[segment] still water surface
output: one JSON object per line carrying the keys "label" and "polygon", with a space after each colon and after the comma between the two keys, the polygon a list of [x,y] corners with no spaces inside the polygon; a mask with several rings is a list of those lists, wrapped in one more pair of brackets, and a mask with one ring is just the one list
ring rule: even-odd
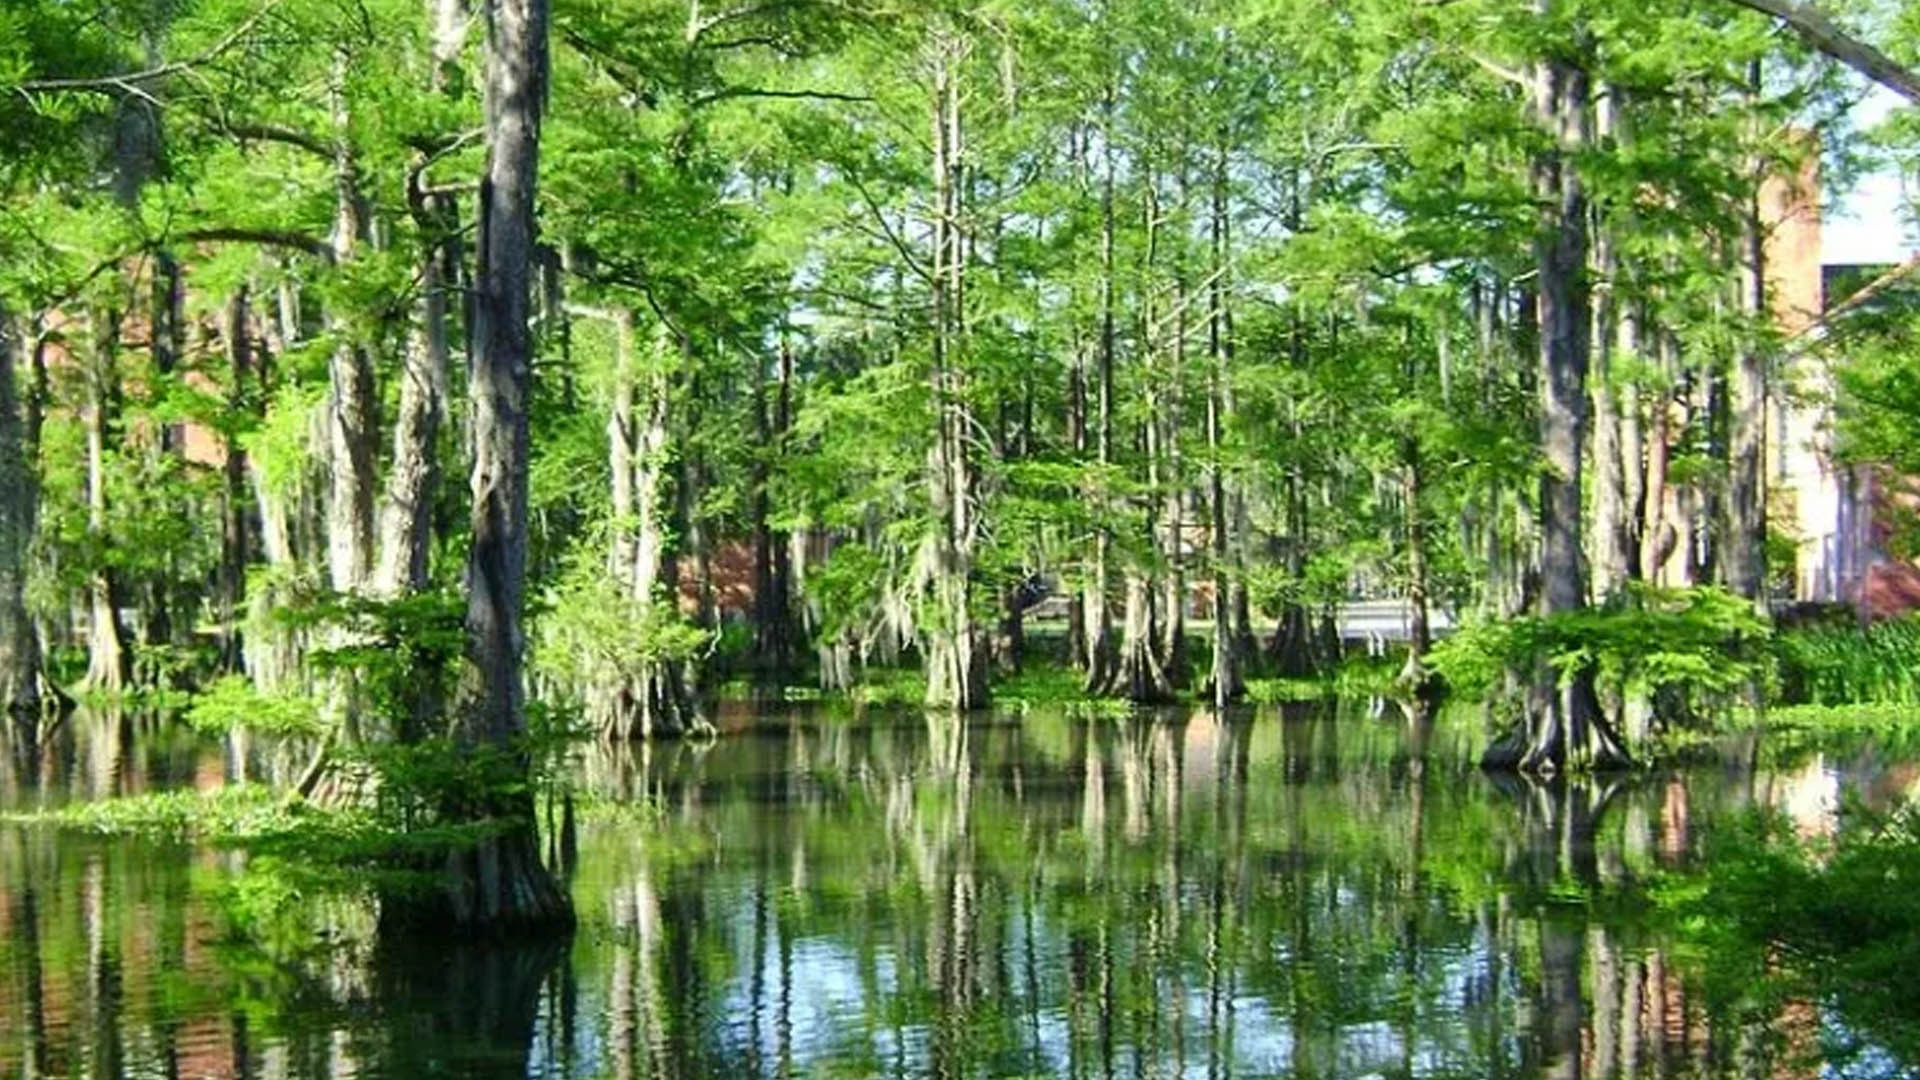
{"label": "still water surface", "polygon": [[[583,814],[573,889],[582,924],[571,943],[513,948],[374,943],[351,912],[315,928],[341,942],[328,960],[289,971],[224,938],[220,896],[242,861],[237,853],[0,825],[0,1077],[774,1077],[807,1076],[1553,1077],[1804,1076],[1831,1021],[1814,1002],[1773,1018],[1766,1047],[1704,997],[1699,959],[1678,956],[1633,897],[1661,872],[1697,861],[1714,823],[1753,806],[1789,812],[1805,832],[1836,829],[1843,792],[1884,803],[1913,787],[1914,766],[1863,752],[1769,766],[1749,739],[1696,766],[1609,783],[1542,786],[1490,779],[1473,768],[1475,725],[1415,726],[1396,712],[1314,707],[1218,720],[1206,711],[1124,721],[1047,715],[969,723],[913,715],[732,717],[718,742],[587,753],[578,775],[600,808]],[[0,809],[224,782],[236,755],[157,723],[80,715],[57,745],[0,766]]]}

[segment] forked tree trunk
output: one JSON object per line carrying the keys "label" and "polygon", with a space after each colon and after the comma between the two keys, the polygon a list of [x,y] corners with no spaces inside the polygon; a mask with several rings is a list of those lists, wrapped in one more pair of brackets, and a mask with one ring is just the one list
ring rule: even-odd
{"label": "forked tree trunk", "polygon": [[[484,112],[488,152],[479,201],[479,248],[469,386],[473,441],[471,544],[468,563],[467,661],[453,727],[459,744],[524,765],[526,721],[522,675],[524,641],[521,623],[527,559],[529,452],[528,416],[532,347],[529,319],[540,114],[547,83],[547,0],[488,0]],[[455,816],[490,819],[498,831],[447,858],[437,918],[445,930],[506,932],[514,928],[571,925],[570,898],[541,861],[532,794],[523,784],[495,788],[454,809]]]}
{"label": "forked tree trunk", "polygon": [[[457,210],[439,197],[424,195],[415,184],[408,194],[411,214],[426,240],[419,267],[420,303],[407,345],[389,479],[380,524],[380,563],[374,585],[383,596],[423,589],[431,583],[429,557],[433,539],[434,506],[440,483],[438,444],[445,416],[450,360],[450,297],[458,288]],[[430,0],[430,15],[434,20],[432,88],[444,93],[465,36],[466,14],[458,0]]]}
{"label": "forked tree trunk", "polygon": [[[608,426],[615,520],[610,553],[615,578],[637,604],[675,603],[677,589],[668,542],[665,500],[670,436],[671,379],[654,364],[642,372],[635,345],[633,312],[622,308],[614,314],[616,338],[613,407]],[[645,664],[616,685],[587,688],[591,711],[602,738],[625,739],[670,736],[711,729],[698,710],[684,660],[665,658]]]}
{"label": "forked tree trunk", "polygon": [[42,705],[40,691],[41,664],[37,634],[26,606],[24,593],[32,542],[37,523],[38,485],[36,462],[30,458],[23,398],[17,391],[16,373],[21,353],[20,326],[0,307],[0,713],[18,723],[36,718]]}

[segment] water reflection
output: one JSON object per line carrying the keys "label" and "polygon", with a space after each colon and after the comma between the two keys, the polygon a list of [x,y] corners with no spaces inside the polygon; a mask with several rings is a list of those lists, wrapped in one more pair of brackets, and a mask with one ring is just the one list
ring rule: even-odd
{"label": "water reflection", "polygon": [[[1018,722],[964,723],[942,715],[856,719],[777,717],[709,745],[625,746],[586,753],[577,774],[592,795],[648,810],[583,815],[575,887],[582,929],[570,948],[421,949],[373,937],[370,917],[343,913],[319,928],[340,945],[317,964],[276,965],[221,938],[220,890],[240,865],[234,854],[0,826],[0,1075],[307,1077],[456,1075],[586,1077],[869,1075],[1641,1077],[1799,1075],[1821,1017],[1805,1002],[1755,1028],[1726,1022],[1631,901],[1639,882],[1695,858],[1712,820],[1745,804],[1827,807],[1836,784],[1905,791],[1879,761],[1761,770],[1750,746],[1689,772],[1587,784],[1492,781],[1475,770],[1476,727],[1364,706],[1221,718],[1203,710],[1116,721],[1033,714]],[[199,743],[152,718],[78,716],[30,751],[0,754],[0,803],[16,807],[274,773],[273,748]]]}

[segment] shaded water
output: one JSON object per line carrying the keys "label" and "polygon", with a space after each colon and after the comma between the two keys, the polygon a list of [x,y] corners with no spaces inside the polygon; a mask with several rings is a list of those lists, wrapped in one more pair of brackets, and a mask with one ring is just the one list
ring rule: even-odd
{"label": "shaded water", "polygon": [[[1799,1076],[1831,1020],[1812,1002],[1768,1018],[1772,1039],[1727,1021],[1699,987],[1701,959],[1678,956],[1634,895],[1659,872],[1696,860],[1714,823],[1748,806],[1784,809],[1808,832],[1835,828],[1841,789],[1884,800],[1910,787],[1913,768],[1864,755],[1767,767],[1750,739],[1702,766],[1602,784],[1497,783],[1473,769],[1474,725],[1417,727],[1396,714],[1308,709],[1220,720],[1205,712],[1129,721],[1034,714],[1017,721],[960,723],[940,717],[737,717],[719,742],[590,752],[579,782],[605,805],[583,815],[573,887],[582,925],[568,945],[450,948],[371,940],[366,914],[344,911],[315,925],[338,949],[289,970],[222,936],[221,896],[243,861],[238,854],[0,824],[0,1076],[188,1077],[639,1076]],[[9,754],[0,774],[0,807],[223,782],[236,756],[156,724],[80,716],[36,757]]]}

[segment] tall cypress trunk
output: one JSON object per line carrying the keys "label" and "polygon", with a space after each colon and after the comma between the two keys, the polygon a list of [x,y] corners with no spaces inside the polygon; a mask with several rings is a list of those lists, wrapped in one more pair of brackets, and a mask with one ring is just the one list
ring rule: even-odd
{"label": "tall cypress trunk", "polygon": [[[1187,488],[1180,440],[1184,420],[1183,393],[1185,374],[1188,297],[1184,259],[1177,257],[1174,276],[1170,389],[1163,414],[1149,419],[1149,424],[1157,424],[1164,469],[1154,488],[1163,491],[1163,524],[1158,533],[1159,561],[1164,567],[1161,590],[1158,648],[1161,666],[1173,688],[1185,687],[1190,679],[1190,665],[1186,635],[1187,578],[1184,551],[1184,535],[1187,524]],[[1183,164],[1179,174],[1182,218],[1188,205],[1188,178]]]}
{"label": "tall cypress trunk", "polygon": [[[1103,100],[1102,141],[1104,162],[1101,183],[1100,286],[1096,421],[1094,435],[1103,488],[1108,482],[1107,474],[1113,462],[1112,445],[1114,370],[1116,339],[1114,288],[1115,254],[1113,118],[1115,91],[1110,78]],[[1111,545],[1106,506],[1098,502],[1093,508],[1096,516],[1094,550],[1081,598],[1085,650],[1085,686],[1089,692],[1098,692],[1115,678],[1117,658],[1113,637],[1108,592],[1108,564]]]}
{"label": "tall cypress trunk", "polygon": [[[1730,388],[1729,483],[1726,498],[1726,538],[1723,569],[1728,588],[1763,609],[1766,601],[1765,535],[1766,527],[1765,440],[1768,387],[1762,324],[1768,313],[1764,258],[1764,236],[1759,211],[1760,166],[1755,166],[1752,192],[1746,193],[1740,211],[1738,279],[1740,313],[1747,323],[1740,334]],[[1761,65],[1757,60],[1750,66],[1750,94],[1758,96]]]}
{"label": "tall cypress trunk", "polygon": [[934,519],[929,547],[922,556],[931,609],[925,633],[926,701],[929,706],[974,709],[988,704],[989,635],[977,624],[972,609],[971,573],[979,535],[978,481],[972,459],[974,426],[963,368],[966,246],[960,222],[965,175],[958,65],[965,55],[966,44],[944,28],[936,32],[933,89],[933,168],[936,190],[932,274],[932,395],[936,416],[935,438],[929,454],[929,488]]}
{"label": "tall cypress trunk", "polygon": [[[429,557],[433,538],[434,506],[439,487],[438,440],[445,416],[450,356],[450,295],[459,289],[458,210],[451,201],[419,191],[418,180],[427,163],[423,156],[417,162],[407,194],[410,213],[423,240],[419,266],[420,302],[406,352],[390,476],[380,526],[380,560],[375,589],[386,595],[424,588],[430,583]],[[451,99],[457,94],[460,57],[470,21],[465,0],[425,0],[431,31],[429,90]]]}
{"label": "tall cypress trunk", "polygon": [[[1614,237],[1613,209],[1599,205],[1595,207],[1592,252],[1593,282],[1591,344],[1593,365],[1591,391],[1593,424],[1594,518],[1593,542],[1594,592],[1603,602],[1617,597],[1625,587],[1631,567],[1627,477],[1621,406],[1615,371],[1615,349],[1629,321],[1622,318],[1621,275]],[[1596,134],[1603,145],[1619,139],[1619,89],[1605,86],[1595,102]]]}
{"label": "tall cypress trunk", "polygon": [[[249,557],[248,526],[247,454],[237,438],[230,434],[225,440],[222,474],[222,536],[217,595],[221,642],[221,664],[226,673],[238,673],[245,668],[245,652],[241,624],[246,572]],[[244,284],[235,290],[228,303],[224,331],[229,367],[227,408],[236,420],[247,407],[248,385],[252,377],[251,307],[249,290]]]}
{"label": "tall cypress trunk", "polygon": [[[1559,56],[1536,61],[1532,75],[1532,107],[1535,118],[1552,136],[1553,144],[1536,153],[1530,168],[1531,183],[1542,210],[1535,241],[1537,279],[1539,430],[1544,469],[1541,481],[1538,615],[1549,617],[1575,612],[1587,606],[1587,571],[1583,541],[1582,462],[1588,417],[1587,385],[1591,321],[1587,281],[1587,200],[1574,158],[1587,139],[1587,73]],[[1541,657],[1536,660],[1521,731],[1492,745],[1482,760],[1485,765],[1545,773],[1622,764],[1627,760],[1595,698],[1591,668],[1564,677]],[[1536,0],[1536,11],[1551,18],[1559,0]]]}
{"label": "tall cypress trunk", "polygon": [[[329,359],[329,385],[326,406],[329,479],[327,529],[329,585],[338,592],[356,592],[368,585],[373,567],[376,407],[374,373],[365,348],[345,339],[337,344]],[[343,266],[353,259],[366,226],[355,157],[348,132],[349,118],[345,95],[347,54],[338,54],[330,88],[334,141],[335,220],[330,244],[335,265]],[[331,320],[336,332],[345,333],[345,323],[336,314]]]}
{"label": "tall cypress trunk", "polygon": [[[87,400],[85,410],[88,506],[87,533],[97,553],[108,549],[108,498],[106,490],[106,455],[113,433],[118,401],[117,368],[115,361],[120,324],[118,314],[97,308],[91,313],[92,351],[86,379]],[[130,671],[130,656],[125,646],[126,634],[119,615],[120,585],[112,569],[104,564],[94,567],[87,588],[89,611],[89,665],[84,685],[90,690],[114,695],[125,688]]]}
{"label": "tall cypress trunk", "polygon": [[392,459],[380,529],[380,565],[374,588],[386,595],[422,589],[429,585],[434,503],[439,481],[438,443],[445,410],[449,360],[446,291],[448,287],[439,250],[428,253],[421,266],[422,301],[419,322],[411,331],[403,372]]}
{"label": "tall cypress trunk", "polygon": [[1220,131],[1210,186],[1209,229],[1211,273],[1208,288],[1207,344],[1209,361],[1207,419],[1209,536],[1212,560],[1212,668],[1207,687],[1218,710],[1244,695],[1247,649],[1235,626],[1236,590],[1240,604],[1246,604],[1237,528],[1242,517],[1231,508],[1223,458],[1226,429],[1232,415],[1232,347],[1228,308],[1229,223],[1227,212],[1228,137],[1224,128]]}
{"label": "tall cypress trunk", "polygon": [[27,610],[24,593],[38,509],[38,471],[29,449],[24,403],[16,388],[16,373],[21,354],[21,330],[4,308],[0,308],[0,714],[22,723],[38,715],[41,704],[39,683],[41,665],[37,634]]}
{"label": "tall cypress trunk", "polygon": [[[532,371],[530,295],[540,115],[547,82],[547,0],[488,0],[484,113],[488,152],[479,201],[479,246],[469,387],[473,440],[471,543],[467,571],[467,660],[454,726],[457,742],[524,766],[524,749],[517,745],[526,730],[522,668],[524,640],[521,624],[528,540],[529,431],[527,409]],[[500,827],[493,835],[448,856],[443,900],[434,915],[444,928],[501,931],[520,926],[571,924],[570,899],[540,860],[532,795],[522,783],[493,787],[453,811],[458,816],[488,818]]]}
{"label": "tall cypress trunk", "polygon": [[[1173,683],[1160,649],[1161,597],[1155,581],[1155,556],[1160,546],[1163,454],[1161,416],[1164,410],[1161,383],[1164,377],[1154,360],[1158,348],[1151,338],[1155,315],[1150,292],[1141,307],[1141,340],[1146,356],[1146,419],[1141,432],[1144,454],[1147,503],[1133,552],[1129,554],[1123,575],[1125,600],[1119,652],[1113,676],[1104,691],[1138,703],[1162,703],[1173,698]],[[1154,194],[1153,176],[1149,175],[1143,212],[1146,238],[1144,276],[1151,277],[1156,255],[1158,206]]]}

